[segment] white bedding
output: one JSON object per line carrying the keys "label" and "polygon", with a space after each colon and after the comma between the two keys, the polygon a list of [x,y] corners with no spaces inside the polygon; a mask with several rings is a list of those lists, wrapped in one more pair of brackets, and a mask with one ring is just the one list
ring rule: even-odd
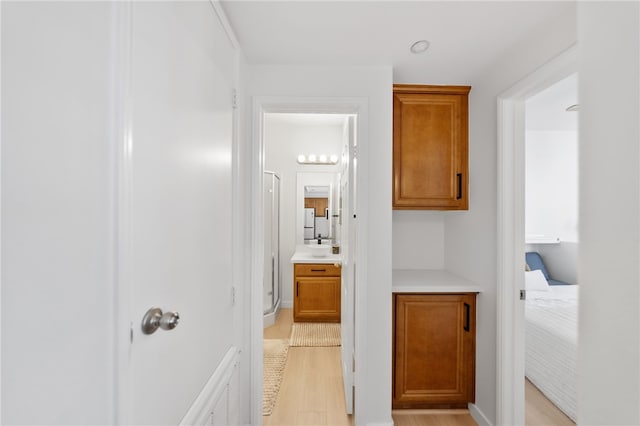
{"label": "white bedding", "polygon": [[569,285],[565,286],[550,286],[548,291],[528,291],[525,307],[525,373],[531,382],[543,392],[545,396],[573,420],[576,421],[576,359],[577,337],[577,309],[578,285]]}

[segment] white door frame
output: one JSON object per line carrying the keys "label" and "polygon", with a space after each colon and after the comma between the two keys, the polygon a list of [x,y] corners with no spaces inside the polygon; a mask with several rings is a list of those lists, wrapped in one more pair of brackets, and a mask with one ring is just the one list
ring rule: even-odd
{"label": "white door frame", "polygon": [[524,425],[524,303],[519,300],[519,291],[524,288],[524,253],[525,249],[524,234],[524,189],[525,159],[524,148],[525,126],[525,99],[578,71],[577,46],[574,45],[498,96],[497,103],[498,166],[497,211],[497,248],[498,252],[497,277],[498,312],[497,325],[497,425]]}
{"label": "white door frame", "polygon": [[[367,124],[367,107],[368,103],[366,98],[318,97],[254,97],[253,102],[252,114],[251,149],[252,153],[251,166],[251,294],[250,300],[251,312],[250,334],[251,344],[250,348],[251,370],[251,424],[258,426],[262,424],[263,354],[263,311],[262,306],[263,264],[262,248],[264,236],[262,210],[262,196],[264,161],[263,125],[265,113],[327,113],[350,114],[358,115],[357,126],[358,143],[362,147]],[[358,309],[358,299],[356,301],[355,328],[356,332],[355,349],[355,363],[359,366],[359,342],[364,334],[360,327],[363,323],[364,309]],[[357,263],[363,268],[365,261],[363,250],[357,252]],[[367,188],[361,173],[358,184],[362,191]],[[362,294],[361,288],[360,278],[355,284],[356,289],[355,294]],[[365,197],[358,197],[359,206],[366,202]]]}

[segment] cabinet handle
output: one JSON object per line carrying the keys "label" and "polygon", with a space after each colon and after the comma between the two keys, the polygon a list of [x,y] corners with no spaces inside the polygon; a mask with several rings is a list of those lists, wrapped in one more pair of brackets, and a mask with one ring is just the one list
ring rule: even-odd
{"label": "cabinet handle", "polygon": [[298,297],[299,293],[299,283],[300,282],[296,281],[296,297]]}
{"label": "cabinet handle", "polygon": [[457,173],[457,183],[458,187],[457,191],[457,195],[456,199],[462,199],[462,173]]}
{"label": "cabinet handle", "polygon": [[470,306],[468,303],[464,303],[465,313],[465,321],[464,330],[468,332],[470,331]]}
{"label": "cabinet handle", "polygon": [[326,272],[326,269],[311,269],[312,272]]}

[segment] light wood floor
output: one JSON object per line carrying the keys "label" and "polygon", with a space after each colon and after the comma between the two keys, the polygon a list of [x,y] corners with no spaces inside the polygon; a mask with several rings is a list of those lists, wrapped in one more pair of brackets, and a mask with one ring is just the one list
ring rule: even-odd
{"label": "light wood floor", "polygon": [[561,411],[538,390],[529,380],[525,380],[525,422],[526,426],[573,426],[576,424]]}
{"label": "light wood floor", "polygon": [[[276,404],[270,416],[263,416],[263,424],[267,426],[286,425],[353,426],[353,417],[345,414],[344,396],[340,363],[340,347],[290,347],[282,383]],[[466,410],[393,410],[392,415],[395,426],[473,426],[477,424]],[[525,389],[526,401],[526,426],[574,426],[573,422],[559,410],[527,380]],[[264,339],[289,339],[293,322],[292,309],[282,308],[274,326],[264,329]]]}
{"label": "light wood floor", "polygon": [[[283,425],[353,426],[352,416],[347,415],[345,406],[340,363],[340,347],[290,347],[279,393],[276,404],[270,416],[263,416],[263,422],[264,426]],[[292,309],[281,309],[278,319],[274,325],[264,329],[264,339],[282,339],[290,337],[292,322]]]}

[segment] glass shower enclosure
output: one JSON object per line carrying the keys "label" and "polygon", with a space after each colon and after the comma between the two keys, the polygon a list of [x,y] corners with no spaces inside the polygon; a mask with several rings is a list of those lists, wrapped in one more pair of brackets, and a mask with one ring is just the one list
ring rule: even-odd
{"label": "glass shower enclosure", "polygon": [[264,328],[275,323],[280,306],[281,286],[280,249],[280,178],[275,172],[265,171],[263,178],[263,205],[264,209],[263,213],[264,223],[264,263],[263,286],[263,300]]}

